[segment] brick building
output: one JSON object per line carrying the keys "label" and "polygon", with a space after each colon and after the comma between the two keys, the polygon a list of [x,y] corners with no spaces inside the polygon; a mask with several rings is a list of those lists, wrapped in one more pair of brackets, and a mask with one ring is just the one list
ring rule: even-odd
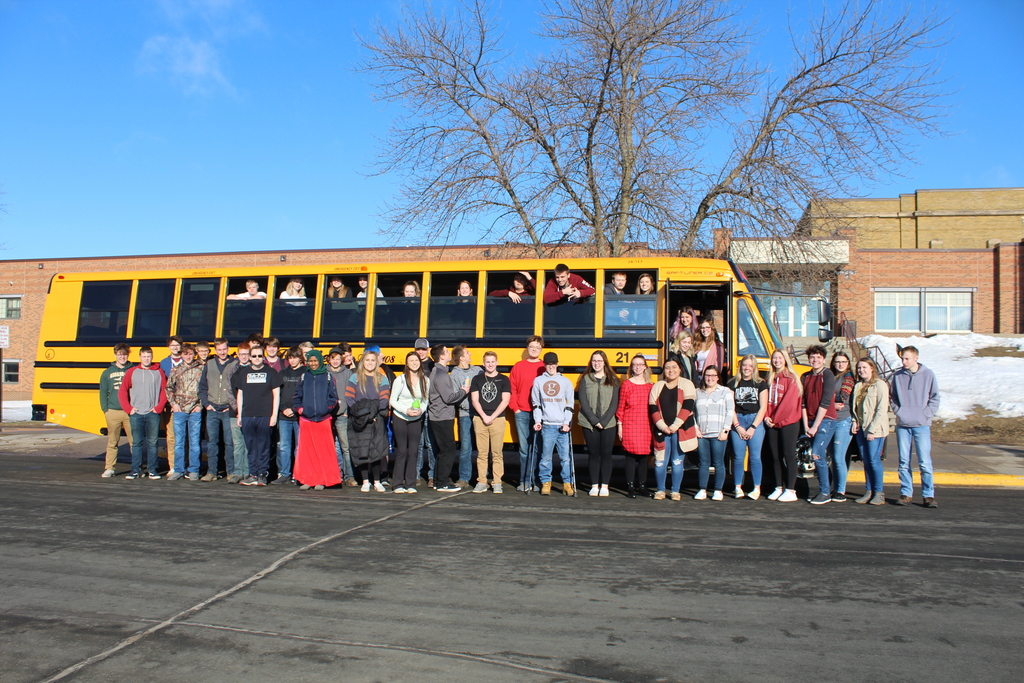
{"label": "brick building", "polygon": [[[855,324],[857,335],[875,333],[899,336],[936,332],[1024,333],[1021,296],[1024,229],[1024,188],[995,188],[991,189],[922,190],[893,199],[842,199],[820,207],[809,206],[793,241],[801,248],[775,246],[764,240],[718,239],[718,251],[729,254],[765,287],[790,290],[794,285],[801,293],[828,296],[838,307],[837,312]],[[778,296],[766,298],[786,336],[811,336],[817,326],[807,321],[807,307],[804,301]],[[797,256],[786,265],[789,273],[804,268],[809,277],[782,283],[775,279],[781,261],[796,250]]]}

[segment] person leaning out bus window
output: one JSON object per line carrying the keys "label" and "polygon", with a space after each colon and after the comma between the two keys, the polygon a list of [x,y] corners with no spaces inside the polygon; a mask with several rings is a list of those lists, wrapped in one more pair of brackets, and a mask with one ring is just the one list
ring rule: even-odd
{"label": "person leaning out bus window", "polygon": [[544,292],[544,304],[551,306],[582,301],[595,294],[595,288],[583,278],[575,273],[571,273],[569,267],[564,264],[557,264],[554,270],[554,277],[548,280]]}
{"label": "person leaning out bus window", "polygon": [[239,294],[229,294],[226,299],[233,300],[259,300],[266,299],[266,293],[259,290],[259,285],[257,281],[252,279],[248,279],[245,284],[246,291]]}
{"label": "person leaning out bus window", "polygon": [[507,297],[517,304],[521,302],[524,297],[531,297],[535,295],[536,284],[535,280],[529,272],[525,271],[521,271],[514,275],[511,285],[508,289],[499,289],[489,292],[489,296]]}
{"label": "person leaning out bus window", "polygon": [[405,283],[403,290],[403,296],[406,298],[419,298],[421,295],[421,289],[419,283],[414,280]]}
{"label": "person leaning out bus window", "polygon": [[288,302],[291,305],[305,305],[306,295],[302,278],[291,278],[283,292],[279,295],[279,299],[286,300],[293,300]]}
{"label": "person leaning out bus window", "polygon": [[459,282],[457,290],[457,296],[462,297],[472,297],[474,293],[473,287],[470,282],[466,280],[463,280]]}

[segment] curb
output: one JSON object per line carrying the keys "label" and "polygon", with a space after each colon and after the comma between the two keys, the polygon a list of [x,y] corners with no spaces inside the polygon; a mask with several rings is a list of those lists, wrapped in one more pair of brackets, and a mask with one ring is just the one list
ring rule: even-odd
{"label": "curb", "polygon": [[[1000,474],[974,474],[947,472],[933,472],[933,481],[934,485],[951,486],[980,486],[1010,488],[1024,488],[1024,476]],[[893,471],[885,471],[883,479],[884,484],[900,484],[898,473]],[[863,470],[855,472],[851,470],[846,481],[861,484],[865,482]],[[915,483],[920,484],[919,472],[913,472]]]}

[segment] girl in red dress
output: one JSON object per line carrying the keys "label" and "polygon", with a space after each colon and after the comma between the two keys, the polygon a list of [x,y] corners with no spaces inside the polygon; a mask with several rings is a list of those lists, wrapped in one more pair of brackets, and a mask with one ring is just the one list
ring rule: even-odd
{"label": "girl in red dress", "polygon": [[650,419],[648,411],[649,396],[653,384],[646,358],[638,353],[632,359],[628,376],[620,387],[618,408],[616,412],[619,438],[626,453],[625,472],[627,484],[627,496],[634,499],[638,493],[646,495],[648,460],[652,452],[653,443]]}

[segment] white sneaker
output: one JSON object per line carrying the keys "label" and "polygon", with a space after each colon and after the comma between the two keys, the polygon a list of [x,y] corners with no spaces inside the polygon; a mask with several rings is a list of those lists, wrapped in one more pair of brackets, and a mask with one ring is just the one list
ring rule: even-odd
{"label": "white sneaker", "polygon": [[373,483],[374,491],[382,493],[386,492],[386,488],[378,481],[377,481]]}
{"label": "white sneaker", "polygon": [[724,500],[724,496],[722,491],[721,490],[717,490],[713,493],[712,497],[712,501],[720,501]]}
{"label": "white sneaker", "polygon": [[747,496],[752,500],[758,500],[760,497],[760,486],[755,486],[752,490]]}
{"label": "white sneaker", "polygon": [[741,487],[736,487],[734,493],[734,497],[737,499],[744,498],[745,494]]}
{"label": "white sneaker", "polygon": [[693,500],[707,500],[707,493],[705,489],[701,489],[694,495]]}
{"label": "white sneaker", "polygon": [[798,500],[795,490],[790,489],[786,489],[784,493],[777,499],[780,502],[794,502]]}
{"label": "white sneaker", "polygon": [[474,488],[472,492],[475,493],[484,493],[488,491],[488,485],[484,482],[478,482]]}
{"label": "white sneaker", "polygon": [[589,496],[596,497],[599,495],[600,489],[599,485],[593,485],[591,489],[590,488]]}
{"label": "white sneaker", "polygon": [[774,491],[766,497],[768,500],[775,501],[779,499],[783,494],[785,490],[781,487],[776,487]]}
{"label": "white sneaker", "polygon": [[107,469],[102,473],[101,477],[104,478],[110,478],[114,477],[116,473],[115,470],[111,469]]}
{"label": "white sneaker", "polygon": [[396,494],[404,494],[406,493],[406,489],[404,487],[400,486],[393,489],[393,493]]}
{"label": "white sneaker", "polygon": [[369,480],[365,480],[362,484],[360,490],[363,492],[369,492],[370,490],[370,484]]}
{"label": "white sneaker", "polygon": [[610,495],[608,485],[602,485],[600,488],[599,494],[598,495],[602,497],[607,497]]}

